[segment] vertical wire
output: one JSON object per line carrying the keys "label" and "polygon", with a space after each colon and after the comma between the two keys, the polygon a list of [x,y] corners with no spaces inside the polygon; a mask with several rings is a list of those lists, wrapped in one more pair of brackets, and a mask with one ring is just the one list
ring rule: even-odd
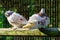
{"label": "vertical wire", "polygon": [[[4,18],[3,17],[2,15],[2,22],[3,23]],[[3,28],[3,24],[2,24],[2,28]]]}
{"label": "vertical wire", "polygon": [[[52,14],[52,1],[50,0],[50,16],[53,20]],[[52,20],[51,20],[52,25],[53,24],[52,21]]]}
{"label": "vertical wire", "polygon": [[49,40],[51,40],[51,37],[49,37]]}
{"label": "vertical wire", "polygon": [[[51,0],[50,0],[50,16],[52,20],[54,18],[51,16],[52,14],[52,4]],[[51,22],[53,25],[52,21],[51,19]]]}
{"label": "vertical wire", "polygon": [[[14,35],[13,39],[16,40],[16,37]],[[13,2],[13,8],[14,6],[14,0]]]}
{"label": "vertical wire", "polygon": [[[28,14],[27,21],[29,18],[29,11]],[[27,7],[29,5],[28,3]],[[29,2],[29,1],[28,0],[28,2]]]}
{"label": "vertical wire", "polygon": [[55,39],[56,40],[56,36]]}
{"label": "vertical wire", "polygon": [[[55,10],[54,15],[54,21],[53,24],[54,22],[54,27],[56,27],[56,20],[57,22],[56,17],[56,4],[53,5],[55,5],[54,9],[55,8],[54,12]],[[55,1],[56,3],[56,0]]]}
{"label": "vertical wire", "polygon": [[31,7],[31,0],[30,0],[30,4],[29,7],[30,5],[29,11],[29,15],[30,17]]}
{"label": "vertical wire", "polygon": [[[56,0],[55,1],[55,22],[56,24],[57,19],[56,21]],[[56,26],[57,25],[55,25],[55,26]]]}
{"label": "vertical wire", "polygon": [[[22,10],[22,14],[24,17],[24,6]],[[24,5],[23,0],[21,0],[22,3],[22,7]]]}
{"label": "vertical wire", "polygon": [[28,36],[28,40],[31,40],[29,38],[31,37]]}
{"label": "vertical wire", "polygon": [[56,20],[57,24],[57,28],[58,26],[58,8],[57,10],[58,5],[57,2],[59,1],[56,0],[56,18],[57,22]]}
{"label": "vertical wire", "polygon": [[40,9],[41,7],[41,2],[43,1],[40,0]]}
{"label": "vertical wire", "polygon": [[51,40],[56,40],[56,37],[51,37]]}
{"label": "vertical wire", "polygon": [[38,40],[39,40],[40,37],[38,35],[37,39],[38,37]]}
{"label": "vertical wire", "polygon": [[[46,6],[45,5],[46,0],[45,1],[43,0],[44,1],[44,5],[42,6]],[[47,39],[46,38],[45,36],[43,40]]]}
{"label": "vertical wire", "polygon": [[50,17],[50,23],[52,23],[51,20],[51,0],[50,2],[50,6],[49,4],[50,8],[50,15],[49,13]]}
{"label": "vertical wire", "polygon": [[[50,3],[49,4],[50,8],[49,6],[49,11],[50,23],[52,23],[52,22],[51,18],[52,20],[51,15],[51,0],[49,1]],[[48,32],[48,34],[49,34],[49,33]]]}
{"label": "vertical wire", "polygon": [[[46,4],[47,0],[44,0],[44,8],[46,9]],[[50,39],[47,37],[44,37],[44,40],[46,40],[46,38],[48,38],[48,40]],[[46,12],[46,10],[44,11]]]}
{"label": "vertical wire", "polygon": [[32,36],[32,40],[36,40],[36,36]]}
{"label": "vertical wire", "polygon": [[58,0],[55,1],[57,1],[56,4],[57,8],[56,6],[57,11],[56,9],[57,13],[56,12],[57,16],[56,19],[57,17],[57,28],[59,23],[59,22],[58,18],[59,20],[58,13],[59,13],[58,10]]}
{"label": "vertical wire", "polygon": [[[8,10],[8,5],[7,8]],[[8,3],[7,2],[7,4],[8,4]],[[8,27],[8,24],[7,25]]]}
{"label": "vertical wire", "polygon": [[18,40],[18,36],[16,36],[16,39]]}
{"label": "vertical wire", "polygon": [[59,18],[59,0],[57,1],[58,7],[57,6],[58,12],[58,18],[57,16],[58,20],[58,28],[59,26],[60,21]]}
{"label": "vertical wire", "polygon": [[14,40],[16,39],[14,35]]}
{"label": "vertical wire", "polygon": [[47,38],[45,37],[44,37],[44,40]]}
{"label": "vertical wire", "polygon": [[[58,0],[59,4],[58,7],[59,5],[59,19],[60,17],[60,0]],[[60,18],[59,20],[59,28],[60,26]]]}
{"label": "vertical wire", "polygon": [[24,40],[25,40],[25,35],[23,39]]}
{"label": "vertical wire", "polygon": [[[41,0],[39,0],[39,5],[38,5],[41,10]],[[40,11],[39,9],[38,13]]]}
{"label": "vertical wire", "polygon": [[55,9],[56,13],[54,14],[56,14],[55,16],[56,20],[55,18],[56,22],[56,27],[58,23],[57,22],[57,4],[56,0],[55,1],[56,5],[55,3]]}
{"label": "vertical wire", "polygon": [[49,2],[49,11],[50,23],[52,26],[51,19],[51,2]]}

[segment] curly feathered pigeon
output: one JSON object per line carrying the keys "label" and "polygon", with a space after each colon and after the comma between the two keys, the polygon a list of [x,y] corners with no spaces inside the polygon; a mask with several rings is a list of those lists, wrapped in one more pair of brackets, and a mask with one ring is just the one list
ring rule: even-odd
{"label": "curly feathered pigeon", "polygon": [[27,20],[21,15],[15,12],[11,11],[6,11],[5,13],[5,17],[6,16],[8,21],[13,27],[13,29],[19,28],[20,26],[20,29],[23,25],[27,24]]}

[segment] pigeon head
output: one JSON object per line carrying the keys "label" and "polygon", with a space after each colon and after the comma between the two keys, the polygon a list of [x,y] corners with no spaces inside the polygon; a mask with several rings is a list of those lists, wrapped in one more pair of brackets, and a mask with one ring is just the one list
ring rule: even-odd
{"label": "pigeon head", "polygon": [[5,14],[6,17],[8,17],[13,14],[13,11],[6,11]]}

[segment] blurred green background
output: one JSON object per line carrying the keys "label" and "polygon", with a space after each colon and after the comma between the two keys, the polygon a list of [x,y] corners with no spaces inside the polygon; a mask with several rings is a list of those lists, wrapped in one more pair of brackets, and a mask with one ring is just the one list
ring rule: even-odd
{"label": "blurred green background", "polygon": [[[45,8],[46,10],[46,12],[50,18],[50,25],[47,27],[60,27],[60,18],[59,20],[60,16],[60,2],[59,4],[60,0],[0,0],[0,28],[8,28],[12,26],[8,23],[8,22],[4,14],[7,10],[11,10],[19,13],[24,16],[28,21],[29,17],[30,16],[34,14],[34,13],[38,13],[39,12],[41,8]],[[13,40],[13,39],[12,35],[11,37],[9,36],[10,37],[4,36],[5,37],[1,36],[0,39],[1,40]],[[43,38],[38,39],[40,40],[48,40],[52,37],[46,38],[47,37]],[[55,40],[55,37],[51,39],[51,40]],[[32,38],[31,40],[33,40]],[[38,40],[37,38],[36,40]]]}

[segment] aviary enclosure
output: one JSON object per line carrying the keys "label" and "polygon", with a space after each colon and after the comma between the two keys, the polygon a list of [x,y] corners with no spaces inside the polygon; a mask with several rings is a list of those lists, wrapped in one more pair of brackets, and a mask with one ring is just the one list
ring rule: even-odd
{"label": "aviary enclosure", "polygon": [[[50,18],[50,26],[49,24],[48,28],[60,28],[60,0],[0,0],[0,28],[8,28],[12,26],[10,25],[5,17],[4,13],[6,12],[4,11],[10,10],[20,13],[22,15],[28,20],[30,16],[34,14],[34,13],[38,13],[39,12],[41,8],[45,8],[46,10],[46,12]],[[45,37],[33,36],[26,36],[28,37],[24,36],[18,36],[20,37],[16,36],[0,36],[0,40],[60,40],[59,38],[60,38],[60,37]],[[47,31],[46,30],[46,32],[47,32]]]}

